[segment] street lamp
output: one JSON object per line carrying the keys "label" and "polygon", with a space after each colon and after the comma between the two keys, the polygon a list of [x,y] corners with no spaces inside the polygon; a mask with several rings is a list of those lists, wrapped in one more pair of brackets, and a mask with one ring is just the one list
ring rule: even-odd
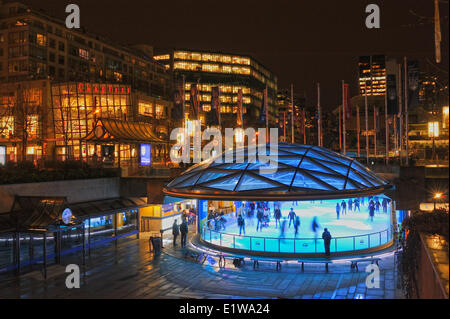
{"label": "street lamp", "polygon": [[443,194],[438,192],[439,193],[435,193],[433,197],[434,201],[434,212],[436,209],[436,201],[440,199],[441,199]]}

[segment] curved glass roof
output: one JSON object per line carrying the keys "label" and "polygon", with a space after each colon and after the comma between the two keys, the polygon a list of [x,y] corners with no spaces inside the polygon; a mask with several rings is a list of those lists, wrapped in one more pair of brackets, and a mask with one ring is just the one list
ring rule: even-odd
{"label": "curved glass roof", "polygon": [[[265,199],[282,200],[287,198],[306,199],[351,197],[360,195],[380,193],[385,189],[391,187],[389,182],[377,176],[354,159],[342,155],[322,147],[306,145],[279,143],[278,148],[278,158],[272,160],[276,163],[276,170],[270,171],[260,170],[260,168],[270,168],[269,164],[260,162],[258,148],[251,150],[243,148],[225,152],[214,158],[202,162],[191,167],[167,185],[163,191],[169,195],[193,198],[226,199]],[[226,155],[233,156],[233,162],[225,163]],[[241,162],[236,159],[237,155],[244,155]],[[266,155],[271,155],[268,143],[266,150]],[[256,155],[256,161],[248,159]]]}

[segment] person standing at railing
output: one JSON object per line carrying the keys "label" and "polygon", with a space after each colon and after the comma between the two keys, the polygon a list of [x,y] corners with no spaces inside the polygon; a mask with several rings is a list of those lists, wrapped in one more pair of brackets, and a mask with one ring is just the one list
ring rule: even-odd
{"label": "person standing at railing", "polygon": [[274,216],[276,223],[276,229],[278,225],[279,222],[280,224],[280,220],[282,216],[280,208],[277,206],[276,205],[274,212]]}
{"label": "person standing at railing", "polygon": [[324,245],[326,258],[330,256],[330,245],[332,237],[330,233],[326,227],[322,235],[322,239],[324,240]]}
{"label": "person standing at railing", "polygon": [[240,213],[237,220],[237,221],[239,228],[239,234],[240,236],[243,231],[244,236],[245,234],[245,221],[242,215]]}
{"label": "person standing at railing", "polygon": [[338,204],[337,202],[336,207],[337,220],[339,220],[340,214],[340,209],[341,207],[339,203]]}

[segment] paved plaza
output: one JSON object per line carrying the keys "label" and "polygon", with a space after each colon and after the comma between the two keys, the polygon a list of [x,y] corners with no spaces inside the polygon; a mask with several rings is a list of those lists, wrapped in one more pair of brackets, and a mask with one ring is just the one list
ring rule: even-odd
{"label": "paved plaza", "polygon": [[305,265],[305,272],[301,272],[300,264],[294,263],[284,263],[281,272],[276,272],[272,263],[261,263],[260,269],[255,271],[249,262],[242,268],[236,269],[229,260],[225,269],[218,267],[217,259],[210,259],[202,265],[184,258],[181,248],[174,249],[167,244],[160,256],[155,256],[148,251],[148,239],[131,239],[123,243],[95,248],[87,260],[85,269],[81,271],[81,287],[77,289],[68,289],[65,285],[65,265],[72,263],[80,264],[81,260],[80,256],[64,257],[61,265],[53,265],[48,268],[48,277],[45,281],[40,270],[35,270],[16,277],[4,274],[0,279],[0,298],[215,298],[275,298],[354,299],[403,298],[395,286],[396,276],[393,254],[387,254],[380,263],[380,289],[367,289],[365,283],[367,273],[363,272],[365,267],[360,267],[360,272],[351,272],[348,263],[330,265],[329,273],[325,273],[323,265]]}

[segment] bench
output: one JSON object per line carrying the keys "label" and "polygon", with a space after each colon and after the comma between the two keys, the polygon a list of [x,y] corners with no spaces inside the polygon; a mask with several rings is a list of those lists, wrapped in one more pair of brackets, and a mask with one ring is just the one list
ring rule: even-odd
{"label": "bench", "polygon": [[301,270],[304,271],[304,264],[307,263],[311,263],[316,264],[323,263],[325,264],[325,268],[328,273],[328,264],[331,264],[332,262],[332,260],[326,259],[300,259],[299,258],[298,263],[301,263]]}
{"label": "bench", "polygon": [[253,258],[251,259],[253,262],[253,269],[259,268],[259,261],[270,262],[275,262],[276,264],[276,271],[282,270],[281,269],[281,263],[284,261],[280,259],[261,258]]}
{"label": "bench", "polygon": [[378,266],[378,262],[382,259],[377,257],[376,257],[373,257],[369,258],[363,258],[354,260],[350,260],[350,265],[351,269],[355,269],[355,267],[357,271],[359,271],[358,267],[358,263],[365,262],[371,262],[371,264],[376,263],[377,267]]}

